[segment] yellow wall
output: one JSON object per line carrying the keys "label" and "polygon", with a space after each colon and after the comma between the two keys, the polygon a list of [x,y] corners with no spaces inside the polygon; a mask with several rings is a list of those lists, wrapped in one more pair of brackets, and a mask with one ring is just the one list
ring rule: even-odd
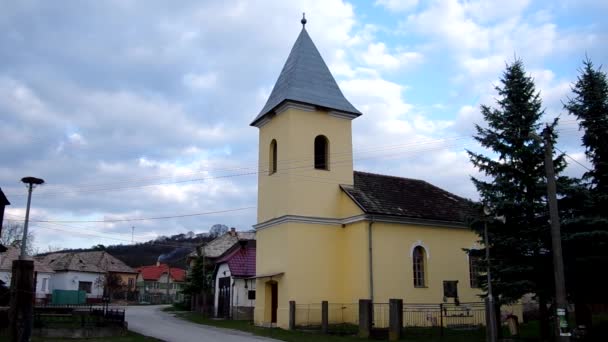
{"label": "yellow wall", "polygon": [[[327,112],[319,111],[309,112],[298,109],[291,108],[279,114],[260,128],[259,143],[259,165],[263,171],[259,173],[258,186],[258,222],[262,222],[285,215],[297,215],[323,217],[339,217],[341,191],[337,184],[353,184],[351,121],[330,116]],[[325,135],[329,141],[329,170],[314,170],[314,140],[317,135]],[[270,144],[274,138],[277,142],[278,171],[270,176],[267,171],[270,157]]]}
{"label": "yellow wall", "polygon": [[[369,286],[368,221],[347,225],[347,227],[299,223],[289,223],[258,230],[257,274],[284,272],[282,276],[273,278],[279,285],[278,326],[286,328],[288,324],[288,302],[293,299],[299,304],[317,304],[324,300],[334,303],[357,303],[359,299],[370,298]],[[477,239],[476,235],[467,229],[434,227],[383,223],[375,222],[372,227],[374,275],[374,302],[387,303],[390,298],[400,298],[409,303],[443,303],[443,280],[458,280],[458,294],[461,302],[479,302],[480,290],[471,288],[469,284],[469,271],[467,254],[461,249],[472,247]],[[414,288],[411,250],[419,240],[427,250],[427,288]],[[265,293],[258,291],[255,319],[257,324],[268,323],[270,313],[264,311],[266,300]],[[262,290],[269,278],[261,278],[255,286]]]}
{"label": "yellow wall", "polygon": [[[463,302],[480,301],[479,290],[470,288],[468,255],[461,249],[473,247],[478,238],[476,234],[466,228],[448,228],[385,223],[378,222],[373,224],[374,273],[374,302],[387,302],[391,298],[401,298],[408,303],[440,303],[443,299],[443,281],[457,280],[459,300]],[[427,288],[415,288],[413,282],[413,271],[411,249],[420,242],[425,247],[427,259],[425,265]]]}

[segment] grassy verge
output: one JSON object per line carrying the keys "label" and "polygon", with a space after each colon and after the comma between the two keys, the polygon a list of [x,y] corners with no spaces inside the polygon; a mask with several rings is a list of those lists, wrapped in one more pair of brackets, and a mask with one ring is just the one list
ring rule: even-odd
{"label": "grassy verge", "polygon": [[[186,313],[177,313],[176,316],[192,322],[221,328],[233,329],[248,332],[260,336],[272,338],[283,341],[294,342],[307,342],[313,340],[316,342],[343,342],[356,341],[360,342],[369,341],[377,341],[361,339],[355,336],[324,335],[319,332],[290,331],[277,328],[264,328],[255,326],[249,321],[225,320],[216,320],[207,318],[197,313],[188,312]],[[470,342],[483,341],[485,337],[478,334],[463,333],[458,335],[440,337],[439,335],[432,332],[428,334],[419,331],[403,338],[403,341],[431,341],[454,342]]]}
{"label": "grassy verge", "polygon": [[[114,337],[101,338],[95,339],[96,338],[86,339],[62,339],[44,338],[36,337],[32,338],[32,342],[44,342],[48,341],[53,342],[60,342],[65,341],[76,342],[80,341],[95,342],[104,342],[102,341],[119,342],[161,342],[163,341],[154,338],[148,337],[138,334],[132,332],[128,332],[126,336]],[[0,335],[0,342],[8,342],[9,340],[6,335]]]}

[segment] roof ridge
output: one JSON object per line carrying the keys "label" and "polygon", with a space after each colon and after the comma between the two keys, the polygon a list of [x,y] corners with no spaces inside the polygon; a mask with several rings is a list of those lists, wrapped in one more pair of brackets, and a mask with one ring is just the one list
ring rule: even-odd
{"label": "roof ridge", "polygon": [[364,171],[360,171],[354,170],[354,173],[365,174],[369,175],[385,177],[389,178],[400,179],[415,181],[422,182],[432,185],[432,184],[427,182],[427,181],[421,179],[405,177],[401,176],[389,175],[376,173]]}

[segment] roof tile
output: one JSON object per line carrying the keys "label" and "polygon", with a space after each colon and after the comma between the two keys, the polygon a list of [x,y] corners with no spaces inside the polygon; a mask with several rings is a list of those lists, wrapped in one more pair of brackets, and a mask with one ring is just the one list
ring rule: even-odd
{"label": "roof tile", "polygon": [[341,185],[342,189],[368,214],[373,214],[399,216],[417,219],[464,223],[473,213],[470,201],[442,189],[424,181],[419,180],[354,171],[354,186]]}
{"label": "roof tile", "polygon": [[330,71],[306,30],[303,28],[296,41],[269,97],[264,107],[250,125],[254,125],[281,104],[289,100],[353,114],[357,116],[362,115],[343,95]]}

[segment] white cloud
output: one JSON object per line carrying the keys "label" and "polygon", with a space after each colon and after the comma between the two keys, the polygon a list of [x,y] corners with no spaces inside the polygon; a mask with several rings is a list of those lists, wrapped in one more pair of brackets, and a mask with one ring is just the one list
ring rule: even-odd
{"label": "white cloud", "polygon": [[392,54],[388,52],[385,44],[381,42],[369,44],[366,52],[362,56],[365,63],[372,67],[377,67],[383,69],[397,69],[403,67],[410,67],[419,63],[423,60],[423,55],[418,52],[399,52]]}
{"label": "white cloud", "polygon": [[207,73],[199,74],[189,73],[183,76],[182,81],[187,87],[194,91],[199,90],[211,89],[217,85],[218,77],[217,73],[213,72],[209,72]]}
{"label": "white cloud", "polygon": [[376,6],[382,6],[393,12],[399,12],[409,10],[417,6],[419,1],[417,0],[376,0],[375,3]]}

